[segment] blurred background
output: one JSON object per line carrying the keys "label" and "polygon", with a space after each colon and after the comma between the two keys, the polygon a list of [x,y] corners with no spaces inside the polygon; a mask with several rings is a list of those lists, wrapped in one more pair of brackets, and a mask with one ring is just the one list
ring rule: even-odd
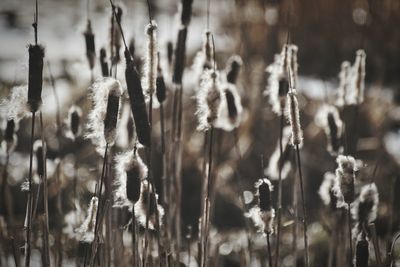
{"label": "blurred background", "polygon": [[[241,55],[243,65],[238,82],[238,88],[244,110],[241,126],[232,132],[215,131],[214,169],[216,194],[211,242],[213,266],[241,266],[241,252],[247,246],[244,233],[246,222],[238,195],[244,190],[247,208],[255,205],[254,184],[263,174],[279,139],[279,118],[273,113],[265,92],[268,76],[265,70],[290,36],[290,42],[298,46],[299,81],[298,85],[302,124],[304,132],[304,146],[301,151],[306,192],[306,204],[309,216],[310,249],[313,266],[326,266],[330,241],[329,219],[330,211],[323,205],[318,193],[325,171],[335,172],[335,159],[326,150],[327,141],[323,130],[316,125],[314,117],[321,105],[334,100],[339,84],[338,76],[342,61],[354,62],[357,49],[364,49],[366,53],[366,99],[360,107],[356,130],[358,137],[354,141],[354,156],[363,161],[360,180],[377,183],[380,201],[376,223],[382,256],[390,248],[392,237],[399,231],[400,215],[400,135],[400,11],[400,0],[362,0],[342,1],[284,0],[280,1],[244,0],[211,0],[210,29],[214,33],[217,68],[223,69],[228,58],[234,54]],[[86,93],[91,83],[91,72],[87,63],[84,33],[88,16],[92,21],[97,53],[109,44],[110,4],[105,0],[91,0],[88,14],[86,1],[70,0],[57,1],[39,0],[39,41],[45,48],[43,103],[44,134],[48,144],[49,184],[61,159],[63,163],[61,168],[63,216],[50,218],[52,225],[62,221],[65,246],[65,266],[73,261],[73,244],[69,245],[68,237],[73,227],[65,216],[74,209],[71,197],[74,164],[78,162],[80,204],[85,211],[102,161],[90,141],[82,137],[74,141],[57,134],[55,93],[58,97],[63,130],[70,106],[77,103],[83,110],[83,124],[91,107]],[[201,49],[206,23],[207,1],[194,0],[192,21],[188,29],[186,69],[184,76],[184,144],[182,168],[183,196],[181,229],[185,233],[189,225],[196,229],[200,213],[202,150],[203,134],[196,129],[194,93],[197,85],[193,81],[191,66],[196,53]],[[1,0],[0,5],[0,99],[6,99],[14,86],[27,84],[28,72],[28,44],[33,42],[33,29],[34,1],[20,0]],[[25,210],[25,193],[20,191],[20,185],[27,176],[29,161],[30,123],[28,118],[20,122],[17,147],[10,157],[7,182],[10,186],[9,200],[0,199],[1,263],[5,266],[13,266],[7,232],[22,230]],[[179,0],[150,0],[153,15],[158,25],[158,42],[161,61],[168,77],[167,42],[175,43],[179,24]],[[134,39],[138,68],[146,48],[144,28],[148,22],[146,1],[118,1],[123,7],[122,26],[128,41]],[[293,266],[292,241],[292,226],[295,219],[292,203],[296,171],[292,170],[283,183],[283,199],[282,266]],[[161,159],[159,112],[155,109],[153,168],[157,186],[161,187]],[[265,240],[254,231],[254,250],[260,255],[255,257],[252,266],[261,266],[266,260]],[[7,228],[8,216],[4,209],[12,200],[14,223]],[[117,76],[125,87],[123,59],[119,64]],[[97,58],[93,73],[94,78],[102,77]],[[60,191],[50,186],[49,198],[55,200]],[[2,150],[0,156],[0,168],[4,169],[7,154]],[[374,253],[370,247],[370,265],[376,266]],[[16,235],[17,244],[23,244],[23,236]],[[55,202],[50,201],[50,212],[55,209]],[[115,154],[124,150],[117,144]],[[1,116],[2,130],[5,124],[5,116]],[[52,74],[55,83],[53,87],[49,79]],[[299,255],[298,266],[303,264]],[[171,103],[172,91],[167,100]],[[303,246],[299,238],[298,247]],[[237,186],[240,178],[242,187]],[[274,204],[277,196],[273,193]]]}

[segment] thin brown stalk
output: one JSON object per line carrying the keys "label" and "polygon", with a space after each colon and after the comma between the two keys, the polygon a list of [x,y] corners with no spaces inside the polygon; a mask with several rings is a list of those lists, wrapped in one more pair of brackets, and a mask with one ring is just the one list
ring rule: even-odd
{"label": "thin brown stalk", "polygon": [[29,180],[29,187],[27,201],[27,209],[26,213],[27,219],[26,240],[25,245],[25,266],[28,267],[30,266],[31,243],[31,238],[32,216],[33,199],[32,190],[32,186],[33,164],[33,151],[34,139],[35,117],[35,111],[33,111],[32,114],[31,140],[30,153],[29,174],[28,178]]}
{"label": "thin brown stalk", "polygon": [[283,151],[283,145],[282,141],[283,137],[284,113],[284,110],[281,111],[280,120],[280,134],[279,139],[280,157],[279,155],[280,160],[278,162],[278,195],[277,216],[277,225],[276,246],[276,250],[275,252],[276,262],[275,266],[277,267],[279,266],[280,244],[281,221],[282,199],[282,170],[283,164],[281,164]]}
{"label": "thin brown stalk", "polygon": [[296,144],[296,154],[298,166],[298,171],[300,182],[301,198],[302,204],[303,216],[302,220],[303,226],[304,247],[305,259],[305,266],[309,267],[309,260],[308,245],[307,224],[307,215],[305,201],[304,187],[302,171],[301,166],[301,160],[299,146],[300,145]]}
{"label": "thin brown stalk", "polygon": [[353,266],[353,252],[352,237],[351,220],[351,208],[350,203],[348,203],[348,207],[347,211],[348,211],[347,215],[348,219],[348,231],[349,239],[350,257],[350,266]]}
{"label": "thin brown stalk", "polygon": [[374,247],[375,257],[377,264],[378,267],[383,267],[382,260],[380,252],[379,244],[377,236],[375,224],[373,223],[372,223],[368,225],[368,227],[371,233],[373,245]]}
{"label": "thin brown stalk", "polygon": [[266,236],[267,243],[268,255],[269,266],[272,267],[272,258],[271,249],[270,240],[270,236],[269,232]]}
{"label": "thin brown stalk", "polygon": [[133,266],[137,266],[138,262],[137,257],[138,259],[137,251],[137,247],[136,230],[136,226],[135,209],[133,204],[132,209],[131,220],[132,238],[132,252],[133,262],[132,260]]}

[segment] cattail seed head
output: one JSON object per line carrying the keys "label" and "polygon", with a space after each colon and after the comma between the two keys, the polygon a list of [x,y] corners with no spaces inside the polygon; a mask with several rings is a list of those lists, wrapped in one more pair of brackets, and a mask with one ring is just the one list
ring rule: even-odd
{"label": "cattail seed head", "polygon": [[132,59],[128,51],[125,51],[126,67],[125,74],[127,89],[129,95],[130,103],[135,124],[137,136],[140,143],[148,147],[150,146],[150,126],[148,118],[144,96],[140,79],[140,76],[135,67]]}
{"label": "cattail seed head", "polygon": [[201,86],[203,75],[204,77],[204,72],[206,72],[214,68],[214,52],[212,40],[212,35],[210,31],[206,30],[204,34],[203,44],[202,46],[202,50],[198,52],[197,53],[194,59],[193,69],[196,76],[198,77],[199,83]]}
{"label": "cattail seed head", "polygon": [[243,108],[241,103],[241,99],[239,94],[235,85],[230,83],[224,83],[222,86],[223,89],[221,93],[222,94],[221,105],[217,120],[216,119],[215,126],[216,128],[220,128],[226,131],[231,131],[239,126],[241,121]]}
{"label": "cattail seed head", "polygon": [[140,197],[141,187],[141,181],[145,179],[147,176],[148,171],[147,167],[143,162],[139,155],[133,150],[132,150],[125,153],[118,155],[115,160],[116,162],[116,176],[115,183],[116,189],[114,193],[115,205],[120,207],[127,206],[131,207],[138,201]]}
{"label": "cattail seed head", "polygon": [[181,8],[181,24],[187,27],[188,26],[189,26],[192,14],[192,6],[193,0],[182,0],[180,8]]}
{"label": "cattail seed head", "polygon": [[270,158],[267,169],[265,170],[265,174],[272,180],[279,180],[279,170],[281,170],[281,179],[283,180],[287,178],[292,168],[291,158],[293,150],[291,144],[290,146],[291,132],[290,127],[284,127],[282,135],[282,142],[283,152],[281,156],[279,140],[273,153]]}
{"label": "cattail seed head", "polygon": [[338,182],[341,194],[345,203],[350,204],[354,201],[355,195],[355,190],[354,186],[356,174],[358,170],[355,159],[351,156],[347,156],[339,155],[336,160],[338,166],[336,170],[336,178]]}
{"label": "cattail seed head", "polygon": [[40,45],[36,44],[34,45],[29,45],[28,52],[29,50],[29,72],[28,93],[28,97],[27,102],[30,108],[30,112],[36,112],[39,108],[42,103],[41,94],[42,94],[43,72],[43,68],[44,48]]}
{"label": "cattail seed head", "polygon": [[93,103],[93,108],[88,116],[89,122],[88,126],[89,130],[87,137],[90,138],[95,145],[98,152],[102,153],[107,142],[110,146],[114,143],[116,135],[116,125],[119,114],[120,98],[122,91],[121,85],[118,80],[111,78],[101,78],[94,83],[90,88],[91,92],[90,96],[91,96]]}
{"label": "cattail seed head", "polygon": [[167,59],[169,68],[171,68],[173,62],[173,58],[174,50],[173,43],[170,41],[168,41],[167,44]]}
{"label": "cattail seed head", "polygon": [[94,239],[94,234],[96,221],[96,217],[98,206],[98,198],[96,197],[92,197],[88,210],[87,216],[82,224],[77,231],[77,232],[80,236],[80,241],[86,243],[91,243]]}
{"label": "cattail seed head", "polygon": [[36,140],[34,144],[34,149],[36,158],[37,168],[37,173],[39,177],[44,177],[44,155],[44,151],[41,140]]}
{"label": "cattail seed head", "polygon": [[[163,103],[165,101],[166,97],[166,86],[160,62],[160,59],[158,59],[157,75],[156,86],[156,96],[159,103]],[[158,56],[159,58],[159,53]]]}
{"label": "cattail seed head", "polygon": [[357,223],[354,230],[355,234],[359,234],[364,233],[368,228],[368,224],[372,222],[376,219],[377,215],[377,210],[379,202],[379,196],[377,188],[375,183],[371,183],[362,187],[359,197],[353,210],[352,209],[353,215],[353,219],[357,221]]}
{"label": "cattail seed head", "polygon": [[351,100],[351,104],[355,104],[357,105],[361,104],[364,100],[365,80],[365,75],[366,55],[365,51],[360,49],[361,50],[357,50],[356,55],[356,59],[354,64],[352,68],[352,85],[350,98]]}
{"label": "cattail seed head", "polygon": [[339,113],[336,107],[332,106],[324,105],[319,110],[316,115],[315,120],[316,124],[324,129],[326,136],[327,134],[328,144],[327,150],[334,156],[343,152],[343,148],[341,144],[341,139],[343,131],[343,123],[340,118]]}
{"label": "cattail seed head", "polygon": [[[156,218],[156,212],[158,212],[159,225],[160,223],[160,226],[162,222],[162,218],[164,214],[164,210],[161,205],[158,204],[158,196],[155,192],[148,180],[147,179],[142,181],[141,192],[139,201],[135,205],[135,214],[140,224],[144,226],[146,225],[146,218],[149,217],[149,228],[154,229],[157,223]],[[150,197],[150,210],[147,209],[148,197]]]}
{"label": "cattail seed head", "polygon": [[130,38],[132,39],[130,40],[128,49],[132,57],[134,57],[135,53],[135,40],[134,38]]}
{"label": "cattail seed head", "polygon": [[226,68],[226,78],[227,82],[232,84],[236,84],[237,80],[237,79],[239,76],[240,70],[243,64],[241,57],[237,55],[232,55],[228,60]]}
{"label": "cattail seed head", "polygon": [[341,65],[341,70],[339,74],[339,86],[337,90],[337,96],[336,105],[340,107],[342,107],[349,104],[348,101],[349,80],[350,80],[350,71],[351,67],[350,62],[346,61],[343,61]]}
{"label": "cattail seed head", "polygon": [[303,132],[301,128],[300,119],[299,109],[298,105],[297,96],[296,90],[292,90],[288,93],[287,98],[288,102],[287,115],[288,120],[289,120],[292,133],[291,134],[291,144],[294,146],[301,146],[303,142]]}
{"label": "cattail seed head", "polygon": [[108,77],[109,75],[109,69],[107,59],[106,53],[106,49],[105,48],[101,48],[100,53],[100,62],[102,74],[103,77]]}
{"label": "cattail seed head", "polygon": [[81,131],[81,123],[82,111],[80,107],[74,105],[69,109],[68,116],[67,124],[68,126],[68,131],[66,135],[73,140],[74,140],[80,135]]}
{"label": "cattail seed head", "polygon": [[197,105],[198,105],[196,113],[199,123],[198,130],[203,131],[208,129],[213,126],[217,119],[220,111],[222,95],[221,94],[221,85],[216,72],[210,71],[204,73],[205,76],[201,85],[201,87],[197,94]]}
{"label": "cattail seed head", "polygon": [[17,143],[18,138],[17,137],[16,132],[18,128],[18,123],[13,119],[8,119],[6,125],[6,127],[4,133],[4,139],[2,145],[7,153],[11,153],[15,148]]}
{"label": "cattail seed head", "polygon": [[179,29],[177,42],[175,50],[174,68],[173,71],[173,83],[178,84],[182,84],[182,80],[184,68],[185,67],[186,55],[186,47],[187,31],[187,27],[183,26]]}
{"label": "cattail seed head", "polygon": [[95,46],[95,38],[94,34],[92,30],[91,22],[89,19],[87,22],[87,27],[85,32],[84,33],[85,40],[86,46],[86,54],[89,64],[91,71],[94,67],[96,55]]}
{"label": "cattail seed head", "polygon": [[0,104],[0,112],[4,115],[7,120],[15,120],[15,122],[19,122],[23,118],[29,115],[29,110],[30,112],[29,106],[27,103],[27,93],[26,95],[27,87],[25,86],[17,86],[12,88],[10,96],[6,99],[2,100]]}
{"label": "cattail seed head", "polygon": [[[120,60],[121,36],[121,34],[117,21],[120,25],[121,23],[123,11],[122,7],[118,5],[113,5],[112,7],[113,9],[111,20],[110,38],[111,60],[114,63],[118,63]],[[114,17],[114,13],[115,11],[115,15]]]}
{"label": "cattail seed head", "polygon": [[148,96],[150,96],[154,93],[156,89],[157,69],[158,64],[157,45],[157,24],[153,21],[145,27],[145,31],[147,38],[147,49],[146,53],[145,68],[143,82],[143,87],[146,91]]}
{"label": "cattail seed head", "polygon": [[246,216],[250,217],[253,221],[255,225],[259,230],[261,232],[265,234],[271,234],[273,231],[273,220],[275,215],[275,211],[272,206],[272,201],[271,197],[273,188],[271,183],[266,177],[257,181],[255,185],[257,191],[258,201],[258,205],[252,208]]}
{"label": "cattail seed head", "polygon": [[357,241],[356,248],[356,259],[355,263],[356,267],[368,267],[369,255],[369,245],[367,240],[365,239],[361,239]]}

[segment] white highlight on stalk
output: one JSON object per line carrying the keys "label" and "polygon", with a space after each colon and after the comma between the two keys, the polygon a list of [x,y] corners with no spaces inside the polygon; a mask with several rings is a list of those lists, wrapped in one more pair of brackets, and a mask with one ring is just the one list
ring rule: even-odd
{"label": "white highlight on stalk", "polygon": [[340,107],[342,107],[349,104],[348,100],[349,82],[351,75],[350,70],[351,72],[351,65],[349,61],[343,61],[341,65],[341,70],[339,74],[339,86],[337,90],[337,96],[336,105]]}
{"label": "white highlight on stalk", "polygon": [[[90,97],[93,103],[93,108],[88,116],[88,128],[89,132],[86,136],[86,138],[89,138],[96,147],[96,151],[101,154],[103,154],[106,144],[106,137],[104,131],[104,122],[106,115],[108,98],[110,94],[116,96],[120,97],[122,94],[122,89],[121,85],[119,81],[113,78],[108,77],[106,78],[102,78],[98,80],[89,88],[90,92]],[[110,132],[108,132],[108,139],[115,140],[116,133],[116,129],[110,129]]]}
{"label": "white highlight on stalk", "polygon": [[96,197],[92,197],[89,207],[87,216],[81,226],[77,229],[77,233],[79,234],[81,242],[90,243],[94,240],[94,234],[96,221],[96,217],[98,206],[98,198]]}
{"label": "white highlight on stalk", "polygon": [[295,89],[291,89],[287,95],[288,103],[286,115],[289,121],[292,133],[291,136],[291,144],[294,146],[301,146],[303,143],[303,133],[300,122],[300,117],[298,103],[297,97],[297,93]]}
{"label": "white highlight on stalk", "polygon": [[349,96],[349,100],[350,104],[354,104],[357,105],[361,104],[364,100],[365,80],[366,71],[365,73],[366,58],[366,54],[364,50],[361,49],[356,51],[356,58],[354,64],[352,68],[351,88]]}
{"label": "white highlight on stalk", "polygon": [[207,131],[211,126],[215,126],[215,123],[220,113],[221,105],[222,94],[221,83],[218,76],[217,72],[211,71],[206,71],[203,75],[203,79],[199,90],[198,91],[196,96],[197,100],[197,109],[196,114],[198,118],[198,125],[197,129],[201,131]]}
{"label": "white highlight on stalk", "polygon": [[154,19],[151,23],[146,26],[145,31],[147,42],[146,54],[144,70],[144,75],[142,81],[144,91],[145,90],[148,97],[152,95],[156,90],[157,69],[158,63],[157,48],[158,50],[157,37],[157,25]]}

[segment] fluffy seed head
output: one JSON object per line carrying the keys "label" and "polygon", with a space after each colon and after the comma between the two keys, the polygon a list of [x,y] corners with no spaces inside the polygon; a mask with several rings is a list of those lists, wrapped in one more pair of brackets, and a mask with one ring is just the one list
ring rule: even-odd
{"label": "fluffy seed head", "polygon": [[336,105],[340,107],[345,106],[343,105],[348,105],[348,99],[347,101],[348,95],[350,76],[350,71],[351,67],[350,62],[346,61],[344,61],[341,65],[341,70],[339,74],[339,86],[337,90],[337,96]]}
{"label": "fluffy seed head", "polygon": [[291,134],[290,127],[285,127],[283,130],[282,140],[283,152],[281,157],[280,152],[280,145],[278,140],[276,148],[270,158],[267,169],[265,170],[265,174],[272,180],[279,180],[279,171],[281,168],[281,179],[283,180],[287,178],[289,173],[291,169],[291,162],[292,148],[290,144]]}
{"label": "fluffy seed head", "polygon": [[258,200],[258,204],[261,211],[267,211],[272,209],[272,192],[273,188],[271,182],[266,178],[262,179],[259,179],[255,185],[257,189]]}
{"label": "fluffy seed head", "polygon": [[324,205],[328,206],[333,210],[337,209],[339,203],[342,201],[339,197],[337,191],[338,193],[339,187],[338,182],[334,173],[328,172],[324,173],[324,178],[318,192],[321,199],[324,204]]}
{"label": "fluffy seed head", "polygon": [[29,106],[31,112],[36,112],[39,108],[42,103],[41,94],[42,94],[43,72],[43,68],[44,48],[40,45],[36,44],[34,45],[29,45],[28,52],[29,50],[29,74],[28,91],[28,95],[27,102]]}
{"label": "fluffy seed head", "polygon": [[121,207],[126,206],[131,207],[138,201],[140,197],[141,187],[141,181],[145,179],[147,176],[148,171],[147,167],[143,162],[139,155],[133,150],[132,150],[116,156],[116,174],[115,185],[116,189],[114,192],[115,206]]}
{"label": "fluffy seed head", "polygon": [[26,95],[27,87],[25,86],[16,86],[11,89],[11,95],[6,99],[2,100],[1,104],[0,105],[0,110],[3,116],[4,113],[6,119],[9,120],[14,120],[17,122],[28,115],[29,113],[29,108],[27,102],[27,93]]}
{"label": "fluffy seed head", "polygon": [[86,31],[84,33],[85,40],[86,46],[86,55],[89,63],[90,69],[93,69],[94,67],[96,55],[95,46],[95,42],[94,38],[95,38],[93,31],[92,32],[91,21],[89,20],[88,19]]}
{"label": "fluffy seed head", "polygon": [[80,241],[86,243],[91,243],[94,239],[94,235],[96,220],[96,215],[98,207],[98,198],[96,197],[92,197],[88,210],[87,216],[82,224],[77,230],[77,232],[80,236]]}
{"label": "fluffy seed head", "polygon": [[372,222],[376,219],[377,215],[377,210],[379,202],[379,196],[377,188],[375,183],[371,183],[362,187],[359,198],[356,203],[353,210],[352,209],[353,214],[353,218],[357,221],[354,231],[358,234],[364,232],[364,230],[368,229],[368,224]]}
{"label": "fluffy seed head", "polygon": [[[141,225],[146,226],[146,217],[149,216],[149,228],[154,229],[157,223],[156,218],[156,212],[158,212],[159,224],[160,226],[162,222],[162,218],[164,214],[164,210],[161,205],[158,204],[158,195],[154,192],[152,187],[147,180],[143,180],[142,182],[140,198],[138,202],[135,205],[135,215]],[[150,210],[148,211],[147,207],[148,197],[150,197]]]}
{"label": "fluffy seed head", "polygon": [[152,95],[156,91],[157,68],[158,62],[157,49],[157,24],[153,21],[145,27],[145,31],[147,39],[147,47],[145,64],[145,68],[143,82],[143,87],[146,91],[148,96]]}
{"label": "fluffy seed head", "polygon": [[120,97],[122,93],[122,89],[118,80],[111,78],[101,78],[92,85],[90,89],[91,90],[90,97],[92,98],[93,108],[88,116],[89,122],[88,126],[89,130],[87,137],[91,139],[96,148],[99,153],[102,153],[106,143],[111,145],[114,143],[116,134],[116,125],[119,114],[119,109]]}
{"label": "fluffy seed head", "polygon": [[300,119],[299,109],[298,105],[297,96],[296,90],[292,90],[288,93],[287,97],[288,101],[287,116],[288,120],[289,120],[292,133],[291,134],[291,144],[294,146],[301,146],[303,141],[303,132],[301,128]]}
{"label": "fluffy seed head", "polygon": [[232,84],[236,84],[237,79],[239,75],[240,71],[241,68],[243,63],[241,57],[237,55],[234,55],[229,58],[227,63],[226,66],[226,78],[227,82]]}
{"label": "fluffy seed head", "polygon": [[81,122],[82,112],[81,108],[75,105],[74,105],[69,109],[67,122],[68,128],[66,135],[73,140],[74,140],[80,135],[81,131]]}
{"label": "fluffy seed head", "polygon": [[133,61],[128,51],[125,51],[126,66],[125,75],[126,82],[127,86],[127,90],[129,95],[130,103],[135,124],[138,141],[145,146],[150,147],[150,126],[147,113],[145,101],[139,74],[136,69]]}
{"label": "fluffy seed head", "polygon": [[220,128],[226,131],[231,131],[239,126],[241,121],[243,108],[241,102],[241,98],[237,91],[236,85],[230,83],[226,83],[222,85],[223,90],[222,93],[221,105],[219,114],[217,119],[215,123],[215,127]]}
{"label": "fluffy seed head", "polygon": [[336,160],[338,166],[336,170],[336,178],[338,182],[340,188],[340,192],[342,195],[345,203],[350,204],[354,201],[355,195],[355,190],[354,186],[356,174],[358,170],[355,159],[351,156],[347,156],[339,155]]}
{"label": "fluffy seed head", "polygon": [[198,118],[199,124],[197,128],[201,131],[204,131],[215,125],[217,119],[220,111],[222,95],[221,94],[221,85],[216,72],[209,71],[204,73],[205,76],[201,85],[201,87],[197,94],[197,109],[196,114]]}
{"label": "fluffy seed head", "polygon": [[315,121],[317,125],[324,129],[326,135],[328,140],[328,146],[327,148],[330,153],[335,156],[343,151],[343,148],[341,144],[341,140],[343,129],[343,124],[340,118],[339,113],[336,107],[332,106],[324,105],[319,110],[315,118]]}

